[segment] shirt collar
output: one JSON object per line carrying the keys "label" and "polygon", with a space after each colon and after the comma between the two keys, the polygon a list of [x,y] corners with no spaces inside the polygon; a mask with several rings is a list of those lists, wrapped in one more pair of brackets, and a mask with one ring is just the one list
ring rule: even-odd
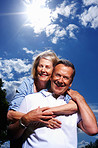
{"label": "shirt collar", "polygon": [[[40,91],[45,97],[50,96],[50,95],[54,97],[54,93],[48,92],[47,89],[42,90]],[[60,95],[57,99],[64,99],[66,97],[64,95]]]}
{"label": "shirt collar", "polygon": [[50,92],[49,93],[47,89],[44,89],[40,91],[43,95],[43,96],[47,97],[48,96],[53,94]]}

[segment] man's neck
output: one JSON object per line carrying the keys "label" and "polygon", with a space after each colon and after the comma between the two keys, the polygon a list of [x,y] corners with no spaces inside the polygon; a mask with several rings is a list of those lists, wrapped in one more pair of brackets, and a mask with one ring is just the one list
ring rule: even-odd
{"label": "man's neck", "polygon": [[61,95],[56,94],[50,89],[47,91],[52,93],[54,98],[57,98],[62,95],[65,96],[66,95],[66,91],[64,94],[59,94]]}

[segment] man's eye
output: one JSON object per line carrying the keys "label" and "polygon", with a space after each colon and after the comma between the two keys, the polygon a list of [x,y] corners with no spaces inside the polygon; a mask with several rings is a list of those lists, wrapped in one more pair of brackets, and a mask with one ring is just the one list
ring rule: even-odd
{"label": "man's eye", "polygon": [[60,74],[56,74],[57,77],[60,77]]}
{"label": "man's eye", "polygon": [[68,80],[69,78],[70,77],[64,76],[63,78]]}

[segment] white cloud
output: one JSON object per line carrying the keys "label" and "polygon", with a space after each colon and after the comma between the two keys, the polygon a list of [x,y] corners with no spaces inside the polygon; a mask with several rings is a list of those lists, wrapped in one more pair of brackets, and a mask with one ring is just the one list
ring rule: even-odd
{"label": "white cloud", "polygon": [[69,24],[65,29],[62,27],[61,27],[57,24],[53,24],[49,25],[46,29],[46,34],[48,36],[46,37],[51,36],[51,39],[52,43],[56,44],[59,39],[62,39],[60,40],[64,39],[65,36],[69,36],[71,38],[77,39],[76,38],[74,31],[75,33],[75,31],[78,32],[78,26],[77,26],[74,24]]}
{"label": "white cloud", "polygon": [[98,5],[98,0],[83,0],[83,4],[87,6],[89,5],[96,4]]}
{"label": "white cloud", "polygon": [[66,34],[66,30],[58,25],[59,24],[53,24],[49,25],[46,29],[46,35],[48,36],[52,36],[52,40],[51,38],[52,43],[56,44],[58,40],[58,39],[62,39]]}
{"label": "white cloud", "polygon": [[61,41],[66,34],[66,32],[64,28],[61,29],[60,26],[55,32],[55,37],[52,38],[52,43],[56,44],[59,39],[61,39]]}
{"label": "white cloud", "polygon": [[69,24],[66,28],[67,32],[68,31],[70,39],[71,38],[77,39],[76,38],[76,37],[74,33],[75,31],[78,32],[78,26],[77,26],[74,24]]}
{"label": "white cloud", "polygon": [[8,59],[4,60],[0,60],[1,75],[1,77],[2,75],[4,79],[12,79],[14,75],[13,72],[13,70],[17,72],[17,73],[28,72],[30,70],[31,66],[32,65],[27,63],[29,62],[27,60],[15,59],[6,60]]}
{"label": "white cloud", "polygon": [[78,148],[83,148],[90,143],[84,141],[84,140],[80,142],[78,146]]}
{"label": "white cloud", "polygon": [[96,5],[97,6],[92,6],[87,10],[86,8],[84,11],[80,16],[79,18],[80,18],[82,25],[84,25],[86,28],[86,26],[90,26],[92,28],[96,29],[98,26],[98,6]]}
{"label": "white cloud", "polygon": [[76,11],[75,5],[77,4],[74,3],[69,5],[68,6],[64,0],[63,2],[59,7],[57,6],[55,11],[52,12],[52,18],[57,19],[59,14],[65,16],[65,17],[69,17],[71,14],[74,15]]}
{"label": "white cloud", "polygon": [[58,26],[58,24],[50,24],[52,25],[48,25],[46,29],[46,33],[47,37],[48,37],[53,34]]}
{"label": "white cloud", "polygon": [[[86,26],[96,29],[98,26],[98,0],[83,0],[82,10],[84,11],[80,14],[76,14],[78,8],[77,7],[77,3],[79,2],[75,2],[73,1],[69,2],[65,0],[60,4],[57,5],[56,8],[52,9],[51,10],[48,6],[48,2],[52,1],[51,0],[47,1],[47,0],[38,1],[40,0],[32,1],[32,5],[30,1],[31,0],[25,0],[26,3],[28,8],[32,8],[28,16],[29,16],[29,22],[26,24],[24,25],[27,26],[32,27],[35,34],[39,35],[43,32],[45,32],[47,37],[50,37],[51,42],[55,44],[57,43],[59,39],[63,39],[66,37],[64,36],[71,38],[76,39],[76,33],[77,33],[79,28],[78,26],[74,24],[70,24],[69,22],[65,23],[65,25],[66,26],[62,27],[64,24],[64,20],[69,19],[71,20],[78,17],[76,16],[78,16],[80,21],[83,26],[88,27]],[[27,49],[23,49],[27,52],[33,54],[32,51],[28,51]],[[57,25],[57,21],[61,23],[60,24],[58,23]],[[62,15],[64,19],[61,18]]]}
{"label": "white cloud", "polygon": [[11,95],[11,97],[13,97],[16,91],[17,86],[19,86],[20,82],[21,81],[7,81],[3,80],[4,84],[3,89],[6,89],[7,93],[7,96]]}
{"label": "white cloud", "polygon": [[34,54],[34,52],[33,51],[28,49],[24,47],[23,50],[27,53]]}

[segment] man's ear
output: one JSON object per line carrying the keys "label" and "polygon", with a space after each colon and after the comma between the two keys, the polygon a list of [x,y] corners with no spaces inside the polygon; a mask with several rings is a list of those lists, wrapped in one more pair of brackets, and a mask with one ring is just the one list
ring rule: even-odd
{"label": "man's ear", "polygon": [[72,85],[72,81],[69,86],[70,88]]}

